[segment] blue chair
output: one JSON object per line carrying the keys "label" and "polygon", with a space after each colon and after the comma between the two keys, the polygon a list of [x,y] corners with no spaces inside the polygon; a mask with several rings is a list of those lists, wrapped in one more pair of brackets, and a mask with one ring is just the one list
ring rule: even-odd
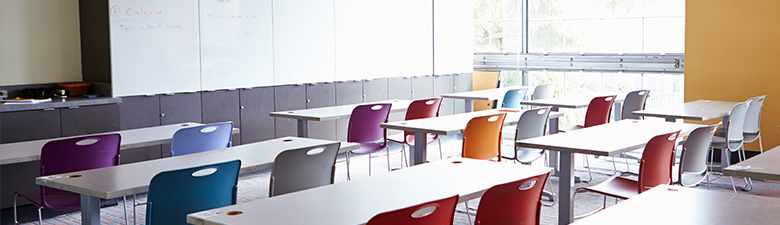
{"label": "blue chair", "polygon": [[501,107],[506,108],[521,109],[521,100],[522,102],[527,92],[527,88],[523,88],[519,89],[516,89],[510,90],[506,92],[502,101]]}
{"label": "blue chair", "polygon": [[171,149],[172,156],[176,156],[189,154],[213,150],[226,148],[231,146],[231,140],[233,124],[232,122],[223,122],[221,123],[215,123],[183,128],[175,132],[172,138]]}
{"label": "blue chair", "polygon": [[237,180],[241,162],[237,160],[158,173],[152,179],[149,188],[146,210],[146,224],[187,224],[186,219],[187,214],[236,204],[237,192]]}

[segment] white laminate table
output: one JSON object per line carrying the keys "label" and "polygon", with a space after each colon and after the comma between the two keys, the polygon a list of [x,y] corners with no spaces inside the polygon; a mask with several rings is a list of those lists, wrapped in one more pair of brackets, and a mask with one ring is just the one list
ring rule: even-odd
{"label": "white laminate table", "polygon": [[[701,121],[722,118],[724,128],[728,123],[728,117],[731,110],[738,102],[705,100],[698,100],[674,106],[648,109],[633,112],[633,114],[641,116],[666,118],[666,121],[673,122],[677,119],[681,119]],[[729,157],[730,153],[726,149],[722,149],[721,154],[721,168],[728,167],[730,161]]]}
{"label": "white laminate table", "polygon": [[[392,122],[380,124],[381,128],[391,129],[414,132],[415,134],[413,152],[409,155],[413,165],[417,165],[426,162],[427,150],[427,134],[444,135],[451,135],[463,133],[468,122],[474,117],[505,113],[507,114],[504,121],[504,126],[508,126],[517,124],[519,118],[525,110],[505,109],[492,109],[482,111],[472,112],[436,117],[412,120]],[[550,119],[561,117],[563,113],[555,112],[550,114]]]}
{"label": "white laminate table", "polygon": [[241,163],[240,173],[250,172],[256,170],[270,168],[277,154],[285,150],[333,143],[336,141],[331,141],[292,137],[285,137],[276,139],[237,146],[223,149],[172,157],[97,169],[40,177],[36,178],[36,184],[81,194],[82,224],[100,224],[99,199],[107,199],[147,192],[151,179],[160,172],[240,159]]}
{"label": "white laminate table", "polygon": [[246,203],[191,214],[187,215],[187,222],[193,224],[285,224],[289,225],[304,224],[360,224],[365,223],[376,214],[460,194],[459,202],[479,197],[492,186],[519,180],[550,171],[550,168],[529,166],[517,164],[458,158],[450,158],[388,173],[378,174],[372,176],[315,188]]}
{"label": "white laminate table", "polygon": [[463,92],[443,94],[440,96],[443,98],[461,99],[465,100],[465,112],[473,112],[473,100],[486,100],[488,101],[501,99],[509,90],[525,88],[532,92],[533,87],[529,86],[513,86],[511,87],[505,87],[490,89]]}
{"label": "white laminate table", "polygon": [[615,156],[623,153],[641,148],[654,136],[671,132],[681,130],[681,136],[685,136],[700,125],[694,124],[674,123],[658,121],[626,120],[614,122],[567,132],[517,141],[516,146],[523,147],[545,149],[560,152],[559,213],[559,224],[570,224],[573,220],[574,168],[573,153],[581,153],[602,156]]}
{"label": "white laminate table", "polygon": [[[159,126],[109,132],[99,134],[118,133],[121,137],[120,150],[165,144],[170,144],[174,133],[181,128],[192,126],[203,125],[199,123],[187,122],[189,123],[183,123]],[[0,144],[0,165],[17,163],[35,161],[40,159],[40,152],[44,144],[50,141],[64,139],[73,137],[63,137],[61,138],[56,138],[30,141]],[[239,132],[238,128],[233,128],[233,135]],[[82,136],[97,135],[95,134],[79,135]]]}
{"label": "white laminate table", "polygon": [[780,198],[742,194],[736,194],[732,192],[724,192],[675,186],[661,185],[608,208],[602,211],[573,223],[574,225],[639,224],[697,224],[720,225],[747,224],[777,224],[780,219]]}
{"label": "white laminate table", "polygon": [[780,145],[765,152],[738,163],[725,168],[723,171],[723,175],[746,177],[757,179],[780,180],[780,156]]}
{"label": "white laminate table", "polygon": [[287,111],[271,112],[270,116],[275,117],[293,119],[297,120],[297,133],[298,137],[308,137],[308,121],[327,121],[350,118],[352,112],[355,107],[362,105],[384,103],[392,103],[391,112],[405,112],[412,101],[410,100],[404,100],[392,99],[394,100],[389,100],[365,103],[347,105],[297,110]]}

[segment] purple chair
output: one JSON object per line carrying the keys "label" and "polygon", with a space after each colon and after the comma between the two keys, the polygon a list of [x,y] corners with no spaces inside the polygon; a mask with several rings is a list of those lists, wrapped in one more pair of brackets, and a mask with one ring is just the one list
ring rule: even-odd
{"label": "purple chair", "polygon": [[[351,180],[349,169],[350,154],[369,154],[369,175],[371,175],[371,153],[377,152],[383,149],[387,148],[386,130],[379,127],[379,124],[387,122],[391,106],[392,105],[388,103],[379,104],[359,105],[353,110],[349,120],[347,139],[348,143],[359,143],[361,148],[347,152],[346,163],[347,161],[347,179]],[[390,170],[389,155],[389,148],[387,157],[388,163],[388,171]]]}
{"label": "purple chair", "polygon": [[176,131],[172,137],[171,150],[172,156],[177,156],[213,150],[226,148],[231,146],[233,122],[224,122],[220,123],[215,123],[183,128]]}
{"label": "purple chair", "polygon": [[[40,175],[44,176],[115,166],[120,164],[120,157],[119,148],[121,138],[119,134],[109,134],[95,135],[71,138],[51,141],[45,144],[42,148],[40,158]],[[80,194],[47,187],[41,186],[39,192],[16,192],[14,196],[14,221],[17,222],[16,203],[16,197],[20,196],[31,201],[38,209],[39,221],[42,225],[41,208],[58,209],[67,209],[80,208]],[[125,217],[127,221],[127,213],[125,210]]]}

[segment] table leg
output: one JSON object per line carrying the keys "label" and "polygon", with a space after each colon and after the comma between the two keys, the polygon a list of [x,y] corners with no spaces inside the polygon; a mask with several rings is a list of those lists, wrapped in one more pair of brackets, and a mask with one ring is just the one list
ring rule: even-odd
{"label": "table leg", "polygon": [[613,121],[617,121],[622,120],[622,101],[618,102],[619,101],[615,101],[614,105],[613,114]]}
{"label": "table leg", "polygon": [[[730,165],[730,156],[731,152],[728,149],[724,148],[722,149],[721,150],[721,163],[719,168],[714,168],[711,170],[718,172],[722,172],[722,170]],[[728,115],[722,117],[722,127],[727,128],[729,123],[729,117]]]}
{"label": "table leg", "polygon": [[414,132],[415,138],[414,143],[413,150],[410,155],[410,159],[413,165],[418,165],[426,162],[427,160],[427,133],[423,132]]}
{"label": "table leg", "polygon": [[100,202],[99,198],[83,194],[81,194],[81,208],[82,224],[99,225],[100,223]]}
{"label": "table leg", "polygon": [[665,118],[665,121],[668,122],[676,122],[676,118]]}
{"label": "table leg", "polygon": [[572,222],[574,217],[573,213],[574,193],[574,159],[573,161],[574,154],[569,152],[560,152],[561,174],[559,177],[559,220],[558,224],[568,224]]}
{"label": "table leg", "polygon": [[466,114],[468,112],[472,112],[473,110],[473,100],[469,99],[466,99],[465,102],[465,110]]}
{"label": "table leg", "polygon": [[[555,152],[551,151],[547,154],[549,155],[548,162],[548,166],[553,168],[552,174],[553,176],[557,176],[560,174],[558,164],[558,152]],[[549,133],[552,134],[558,133],[559,129],[559,120],[558,118],[554,118],[549,120]],[[551,111],[553,112],[557,112],[558,111],[558,107],[551,107]]]}
{"label": "table leg", "polygon": [[298,137],[308,138],[308,120],[298,119],[297,122],[297,127]]}

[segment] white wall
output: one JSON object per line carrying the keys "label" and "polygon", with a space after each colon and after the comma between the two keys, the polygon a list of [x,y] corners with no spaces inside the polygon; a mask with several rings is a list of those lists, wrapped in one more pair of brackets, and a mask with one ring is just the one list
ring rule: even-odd
{"label": "white wall", "polygon": [[34,83],[43,83],[73,81],[81,81],[81,64],[78,4],[78,0],[0,0],[0,85],[8,85]]}

